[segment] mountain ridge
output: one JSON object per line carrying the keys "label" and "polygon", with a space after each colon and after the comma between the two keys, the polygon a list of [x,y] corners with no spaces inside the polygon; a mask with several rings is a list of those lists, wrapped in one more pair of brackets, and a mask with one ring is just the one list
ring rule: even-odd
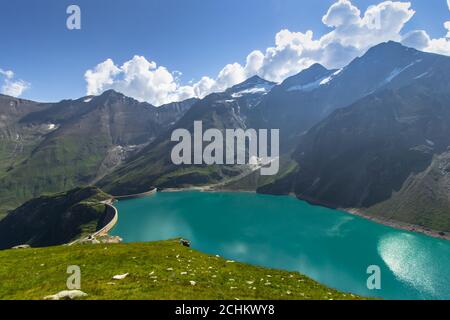
{"label": "mountain ridge", "polygon": [[13,208],[22,202],[46,192],[56,192],[73,188],[82,185],[90,185],[111,171],[132,155],[155,139],[162,131],[166,130],[184,114],[197,100],[193,99],[166,105],[158,108],[146,103],[142,103],[114,91],[108,91],[99,96],[42,104],[6,97],[0,100],[0,112],[4,111],[7,115],[0,126],[2,145],[0,149],[0,157],[9,162],[0,173],[0,207],[3,212]]}
{"label": "mountain ridge", "polygon": [[[313,127],[301,137],[294,155],[299,167],[291,176],[262,187],[258,191],[265,193],[275,192],[285,194],[292,192],[300,198],[313,203],[339,208],[357,208],[375,217],[395,217],[399,221],[437,230],[450,231],[449,225],[444,221],[450,221],[449,200],[450,188],[447,182],[447,174],[445,170],[437,171],[434,159],[444,157],[450,144],[450,109],[449,81],[450,58],[433,55],[425,55],[417,65],[404,68],[405,62],[396,76],[401,77],[395,85],[376,91],[347,107],[339,109]],[[417,74],[422,75],[423,70],[428,70],[426,75],[418,77]],[[416,56],[416,50],[406,49]],[[369,58],[377,51],[369,51]],[[428,208],[420,203],[428,203]],[[430,185],[433,192],[428,192]],[[412,80],[406,81],[407,76]]]}
{"label": "mountain ridge", "polygon": [[[426,219],[416,212],[411,212],[411,218],[436,227],[442,217],[447,214],[445,197],[447,181],[444,176],[439,176],[434,184],[429,180],[439,172],[436,167],[445,166],[444,160],[449,144],[448,118],[450,57],[417,51],[394,42],[386,42],[373,47],[341,69],[330,70],[319,64],[315,64],[278,84],[254,76],[222,92],[212,93],[204,98],[180,102],[157,108],[110,90],[97,97],[84,97],[77,100],[64,100],[56,105],[39,105],[37,113],[16,116],[10,123],[36,129],[40,126],[52,127],[51,131],[40,135],[38,146],[47,146],[46,155],[52,152],[58,132],[67,131],[66,138],[79,129],[91,122],[90,128],[96,128],[86,138],[88,149],[75,152],[73,157],[87,161],[82,154],[96,155],[92,150],[103,150],[89,170],[81,171],[77,168],[75,181],[84,183],[93,182],[112,194],[140,193],[154,186],[162,188],[215,184],[226,186],[227,181],[241,176],[248,168],[244,166],[221,165],[176,166],[171,163],[170,152],[174,144],[170,139],[172,130],[182,128],[192,133],[194,121],[203,121],[203,129],[280,129],[282,169],[277,177],[261,178],[255,172],[227,186],[232,189],[244,184],[248,189],[264,193],[283,194],[294,193],[300,198],[326,205],[361,208],[375,215],[377,206],[382,205],[387,210],[398,210],[392,214],[409,222],[399,201],[414,202],[411,192],[434,187],[440,196],[436,199],[435,218]],[[21,175],[13,166],[0,176],[0,190],[12,186],[5,183],[5,176]],[[98,136],[98,126],[105,128],[102,142],[94,141],[89,144],[89,138]],[[24,155],[22,163],[26,169],[32,159]],[[14,137],[13,130],[4,130],[4,137]],[[138,148],[129,151],[121,149],[139,143]],[[33,157],[40,148],[26,149]],[[65,167],[67,158],[56,159]],[[35,105],[31,102],[23,102],[29,109]],[[428,197],[428,203],[433,203],[433,198]],[[23,181],[14,190],[20,190]],[[34,187],[34,194],[41,190]],[[137,109],[139,116],[131,112]],[[133,123],[132,129],[125,126]]]}

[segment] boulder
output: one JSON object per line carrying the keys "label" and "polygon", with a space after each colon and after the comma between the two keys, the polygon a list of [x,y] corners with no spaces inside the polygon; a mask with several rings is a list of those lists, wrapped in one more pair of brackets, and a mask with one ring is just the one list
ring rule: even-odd
{"label": "boulder", "polygon": [[87,296],[87,294],[79,290],[63,290],[65,291],[61,291],[58,293],[57,294],[44,297],[45,300],[73,300],[79,298],[81,298]]}
{"label": "boulder", "polygon": [[30,245],[24,244],[22,245],[18,245],[11,248],[13,249],[26,249],[30,248]]}
{"label": "boulder", "polygon": [[184,239],[180,239],[180,244],[181,244],[186,247],[190,247],[191,246],[191,242],[188,240]]}
{"label": "boulder", "polygon": [[128,273],[124,273],[126,274],[117,275],[113,276],[113,279],[116,280],[121,280],[125,278],[130,274]]}

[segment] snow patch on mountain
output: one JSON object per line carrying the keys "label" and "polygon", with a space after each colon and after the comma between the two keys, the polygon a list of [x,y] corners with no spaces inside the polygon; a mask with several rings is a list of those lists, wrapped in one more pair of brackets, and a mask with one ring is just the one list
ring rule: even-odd
{"label": "snow patch on mountain", "polygon": [[344,69],[339,69],[332,74],[321,78],[317,80],[307,84],[301,85],[296,85],[291,87],[287,89],[288,92],[293,91],[302,91],[309,92],[319,88],[320,87],[328,84],[338,76],[343,70]]}
{"label": "snow patch on mountain", "polygon": [[291,87],[287,89],[288,92],[297,91],[303,91],[307,92],[312,91],[320,87],[322,81],[326,80],[327,77],[323,78],[322,78],[310,83],[302,85],[296,85]]}
{"label": "snow patch on mountain", "polygon": [[320,82],[320,86],[322,86],[330,82],[333,78],[334,77],[330,76],[324,79]]}
{"label": "snow patch on mountain", "polygon": [[273,87],[273,85],[266,84],[264,85],[252,88],[245,89],[238,92],[232,94],[232,97],[235,98],[239,98],[245,95],[251,95],[260,94],[264,95],[268,93]]}
{"label": "snow patch on mountain", "polygon": [[50,123],[46,125],[45,129],[49,131],[53,131],[59,128],[59,125],[51,123]]}
{"label": "snow patch on mountain", "polygon": [[429,73],[430,72],[427,72],[423,73],[414,78],[416,80],[420,79],[428,75]]}
{"label": "snow patch on mountain", "polygon": [[244,89],[234,93],[231,96],[234,98],[240,98],[246,95],[252,95],[259,94],[264,95],[269,93],[275,85],[268,83],[261,83],[263,84],[258,84],[257,86]]}
{"label": "snow patch on mountain", "polygon": [[323,77],[325,78],[321,78],[313,82],[307,84],[301,85],[296,85],[291,87],[287,89],[288,92],[295,91],[303,91],[307,92],[312,91],[318,88],[322,85],[327,83],[331,80],[330,77]]}
{"label": "snow patch on mountain", "polygon": [[400,68],[395,68],[388,76],[383,82],[383,84],[385,84],[389,83],[395,78],[403,72],[413,66],[422,61],[422,58],[411,63],[404,67]]}

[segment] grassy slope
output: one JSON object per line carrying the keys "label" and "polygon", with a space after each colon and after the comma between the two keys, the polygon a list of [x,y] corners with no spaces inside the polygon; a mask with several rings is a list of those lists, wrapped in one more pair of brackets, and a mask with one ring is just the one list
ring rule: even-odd
{"label": "grassy slope", "polygon": [[[204,254],[180,245],[176,239],[150,243],[65,246],[40,249],[29,249],[0,251],[0,299],[39,299],[66,289],[67,275],[66,270],[68,265],[77,265],[81,267],[81,290],[88,294],[87,299],[264,299],[357,299],[357,297],[330,289],[298,273],[272,270],[227,261],[221,258]],[[112,280],[113,275],[131,273],[125,280]],[[190,281],[195,281],[196,285],[191,285]],[[181,272],[189,272],[183,276]]]}
{"label": "grassy slope", "polygon": [[9,248],[16,245],[25,244],[29,244],[34,247],[54,245],[66,243],[95,232],[98,228],[104,217],[106,206],[100,202],[105,200],[109,200],[111,196],[94,187],[88,187],[86,188],[78,188],[65,192],[55,194],[43,195],[38,198],[32,199],[10,213],[4,220],[0,221],[0,248]]}

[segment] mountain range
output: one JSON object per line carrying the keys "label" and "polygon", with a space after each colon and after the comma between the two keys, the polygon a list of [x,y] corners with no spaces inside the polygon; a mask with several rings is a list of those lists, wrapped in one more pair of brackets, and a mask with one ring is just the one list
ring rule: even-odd
{"label": "mountain range", "polygon": [[[365,56],[353,62],[341,72],[341,78],[348,74],[346,84],[351,78],[358,79],[362,74],[357,73],[365,67],[368,80],[348,85],[352,92],[363,92],[360,87],[366,87],[369,94],[345,107],[337,109],[315,125],[299,138],[293,156],[299,168],[289,176],[261,188],[261,192],[293,193],[302,199],[329,206],[343,208],[360,208],[373,215],[436,229],[450,231],[450,193],[448,156],[450,149],[450,91],[449,82],[450,58],[419,52],[394,43],[387,43],[371,49]],[[324,95],[334,88],[324,88]]]}
{"label": "mountain range", "polygon": [[0,138],[2,142],[0,150],[0,191],[1,209],[5,210],[12,209],[22,202],[46,192],[58,192],[71,189],[80,185],[89,185],[94,183],[151,142],[161,132],[173,125],[195,103],[196,99],[165,105],[158,108],[146,103],[142,103],[111,90],[95,97],[85,97],[75,100],[66,100],[56,103],[39,103],[0,95]]}
{"label": "mountain range", "polygon": [[[332,71],[317,63],[277,85],[256,76],[221,93],[214,93],[202,99],[192,99],[159,107],[140,102],[113,91],[106,91],[102,95],[51,103],[39,103],[0,95],[0,198],[4,212],[41,193],[67,190],[79,185],[95,184],[107,192],[116,195],[143,192],[154,186],[162,188],[218,184],[227,189],[244,189],[273,194],[291,194],[313,203],[339,208],[355,208],[371,216],[414,224],[445,232],[450,230],[450,57],[421,52],[394,42],[387,42],[374,47],[342,69]],[[281,164],[278,176],[263,177],[246,166],[218,165],[174,166],[169,158],[174,142],[170,141],[171,132],[179,127],[193,132],[193,123],[202,120],[204,128],[280,129]]]}

